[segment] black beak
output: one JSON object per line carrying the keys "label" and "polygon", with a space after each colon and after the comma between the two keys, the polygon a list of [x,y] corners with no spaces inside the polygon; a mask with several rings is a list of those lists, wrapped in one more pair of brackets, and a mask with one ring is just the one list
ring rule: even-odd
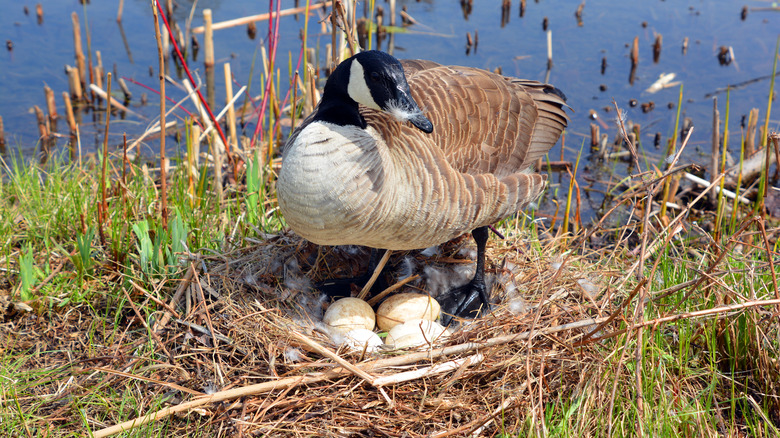
{"label": "black beak", "polygon": [[419,106],[411,96],[410,90],[407,89],[399,93],[399,102],[407,115],[407,120],[420,130],[426,133],[431,133],[433,130],[433,124],[423,113]]}
{"label": "black beak", "polygon": [[420,112],[409,120],[413,125],[422,131],[426,133],[431,133],[433,130],[433,126],[431,121]]}

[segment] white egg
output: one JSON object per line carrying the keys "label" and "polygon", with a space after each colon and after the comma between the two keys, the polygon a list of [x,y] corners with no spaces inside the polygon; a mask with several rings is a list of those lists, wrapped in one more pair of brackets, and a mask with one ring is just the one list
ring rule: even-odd
{"label": "white egg", "polygon": [[436,300],[426,295],[415,293],[402,293],[391,296],[380,305],[376,313],[377,325],[380,330],[389,330],[397,325],[411,320],[420,319],[434,321],[438,318],[440,311],[440,305]]}
{"label": "white egg", "polygon": [[417,319],[408,321],[392,328],[389,332],[385,342],[387,345],[392,345],[396,348],[403,348],[424,345],[429,345],[450,335],[449,331],[439,324],[433,321]]}
{"label": "white egg", "polygon": [[354,329],[363,329],[372,330],[375,325],[375,314],[370,305],[363,300],[356,298],[344,298],[335,302],[329,306],[323,317],[323,322],[328,326],[329,330],[343,335]]}
{"label": "white egg", "polygon": [[373,353],[377,351],[380,346],[384,344],[379,336],[371,330],[361,328],[351,330],[345,334],[343,339],[342,344],[355,351],[365,351],[369,353]]}

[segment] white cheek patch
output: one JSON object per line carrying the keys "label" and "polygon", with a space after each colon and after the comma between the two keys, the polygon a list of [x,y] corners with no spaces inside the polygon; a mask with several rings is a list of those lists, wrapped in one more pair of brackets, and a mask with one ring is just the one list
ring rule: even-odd
{"label": "white cheek patch", "polygon": [[353,60],[351,64],[348,87],[348,93],[351,98],[357,102],[375,110],[381,110],[381,108],[376,104],[366,83],[363,67],[358,60]]}

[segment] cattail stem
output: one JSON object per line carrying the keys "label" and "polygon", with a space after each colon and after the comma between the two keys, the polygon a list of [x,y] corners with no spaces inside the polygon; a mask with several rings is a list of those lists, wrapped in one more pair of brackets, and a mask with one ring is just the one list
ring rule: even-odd
{"label": "cattail stem", "polygon": [[167,166],[165,150],[166,129],[165,122],[166,113],[165,80],[165,62],[161,35],[158,8],[153,5],[153,12],[155,31],[155,36],[157,43],[158,52],[160,91],[160,147],[161,189],[161,209],[162,223],[163,227],[167,229],[168,223],[167,198],[166,168]]}
{"label": "cattail stem", "polygon": [[[677,111],[673,137],[669,142],[665,158],[668,158],[674,154],[676,150],[676,144],[678,136],[678,131],[683,95],[683,86],[681,83],[679,91]],[[667,207],[667,203],[669,200],[671,178],[667,176],[664,181],[663,189],[663,193],[659,217],[663,219],[666,215]],[[666,168],[668,169],[671,163],[667,159],[666,163]]]}
{"label": "cattail stem", "polygon": [[6,142],[5,138],[4,125],[3,120],[1,115],[0,118],[0,154],[5,154],[6,152]]}
{"label": "cattail stem", "polygon": [[108,208],[106,200],[107,196],[106,191],[107,166],[108,156],[108,141],[110,121],[111,111],[111,93],[111,74],[109,73],[107,80],[107,99],[106,114],[104,136],[102,153],[103,157],[101,179],[101,201],[98,207],[98,229],[101,242],[102,245],[106,246],[106,239],[103,227],[104,222],[107,218],[107,208]]}
{"label": "cattail stem", "polygon": [[[719,161],[720,148],[719,117],[719,111],[717,105],[717,95],[713,99],[713,110],[712,133],[711,155],[710,172],[710,181],[714,183],[720,175],[720,170],[718,165]],[[710,201],[714,203],[717,197],[717,193],[714,191],[710,191],[709,194]]]}
{"label": "cattail stem", "polygon": [[552,33],[551,29],[546,30],[547,48],[547,68],[548,70],[552,68],[553,62],[552,39]]}
{"label": "cattail stem", "polygon": [[[725,173],[727,153],[728,149],[728,139],[730,103],[730,87],[727,87],[725,116],[724,121],[724,130],[722,140],[721,167],[721,174]],[[721,227],[724,211],[724,201],[723,196],[725,179],[721,177],[720,184],[720,190],[718,196],[718,204],[716,212],[715,239],[719,242],[722,231]]]}
{"label": "cattail stem", "polygon": [[42,143],[45,143],[49,136],[49,132],[46,123],[44,114],[42,110],[37,105],[33,107],[33,109],[36,116],[39,133]]}
{"label": "cattail stem", "polygon": [[82,100],[83,96],[83,89],[79,77],[78,68],[76,67],[67,66],[65,67],[68,77],[68,81],[70,93],[70,96],[74,99],[78,101]]}
{"label": "cattail stem", "polygon": [[53,90],[49,86],[44,86],[44,91],[47,104],[47,109],[49,116],[50,120],[52,123],[59,117],[57,113],[56,107],[56,103]]}
{"label": "cattail stem", "polygon": [[662,49],[662,35],[658,33],[655,37],[655,40],[653,46],[653,60],[654,64],[659,62]]}
{"label": "cattail stem", "polygon": [[639,40],[637,35],[633,40],[630,58],[631,59],[632,67],[636,67],[638,65],[639,57]]}
{"label": "cattail stem", "polygon": [[212,9],[203,9],[204,30],[205,28],[204,37],[204,63],[207,68],[214,66],[214,48],[213,39],[212,16]]}
{"label": "cattail stem", "polygon": [[760,140],[761,140],[761,146],[765,148],[768,144],[769,130],[769,123],[774,93],[775,79],[777,72],[778,59],[780,52],[780,36],[778,36],[776,43],[776,47],[774,55],[773,67],[770,82],[769,94],[765,122]]}
{"label": "cattail stem", "polygon": [[230,63],[224,63],[224,71],[226,92],[227,112],[226,122],[228,126],[228,141],[235,150],[237,150],[236,120],[233,99],[232,77]]}
{"label": "cattail stem", "polygon": [[129,102],[132,98],[132,94],[129,89],[125,81],[122,77],[117,77],[117,81],[121,90],[123,93],[125,97],[125,103]]}
{"label": "cattail stem", "polygon": [[[76,12],[73,12],[71,16],[73,28],[74,47],[76,62],[76,66],[78,73],[78,77],[81,89],[83,90],[86,85],[86,62],[82,47],[80,24],[78,16]],[[78,95],[78,99],[82,99],[82,95]]]}
{"label": "cattail stem", "polygon": [[77,127],[75,119],[72,105],[70,97],[67,92],[62,92],[62,94],[65,106],[66,116],[67,121],[70,131],[71,135],[75,134]]}

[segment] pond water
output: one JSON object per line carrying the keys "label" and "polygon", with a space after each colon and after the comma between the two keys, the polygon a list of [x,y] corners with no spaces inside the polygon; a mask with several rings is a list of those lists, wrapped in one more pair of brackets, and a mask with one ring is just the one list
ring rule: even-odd
{"label": "pond water", "polygon": [[[501,68],[504,74],[550,82],[564,91],[573,110],[567,136],[565,158],[573,161],[580,147],[588,155],[592,109],[600,118],[601,132],[616,137],[615,110],[606,111],[614,99],[626,113],[626,118],[642,126],[641,141],[651,160],[662,160],[666,151],[652,147],[656,133],[661,133],[663,145],[673,132],[679,89],[678,85],[653,93],[645,91],[663,73],[673,73],[685,85],[681,117],[689,117],[695,127],[684,161],[708,164],[712,125],[712,93],[717,93],[723,119],[726,86],[749,82],[731,92],[730,144],[738,145],[741,119],[753,108],[760,108],[760,125],[765,119],[775,45],[780,29],[780,12],[759,10],[774,5],[767,1],[671,1],[649,0],[625,1],[591,0],[584,4],[580,18],[574,16],[580,2],[529,0],[521,17],[519,0],[512,0],[507,17],[502,19],[502,0],[475,0],[470,13],[464,13],[461,0],[398,0],[398,11],[404,6],[417,23],[394,37],[393,53],[400,58],[426,58],[445,64],[465,65],[489,69]],[[156,89],[157,54],[150,1],[126,0],[121,26],[116,20],[118,2],[101,1],[84,4],[76,0],[40,0],[44,20],[38,21],[34,1],[0,2],[0,38],[7,43],[0,59],[0,115],[4,120],[8,150],[30,157],[36,154],[38,131],[32,108],[35,104],[45,110],[44,83],[54,89],[60,115],[65,113],[61,93],[68,88],[64,65],[74,65],[71,13],[77,12],[83,29],[89,28],[92,51],[100,51],[105,69]],[[237,84],[248,83],[252,60],[267,34],[267,22],[259,22],[257,39],[249,39],[245,26],[215,31],[215,50],[217,61],[217,96],[224,96],[221,64],[230,61]],[[117,148],[125,131],[131,139],[144,130],[158,113],[156,96],[131,82],[133,98],[129,106],[140,115],[112,121],[110,144]],[[197,1],[192,26],[202,25],[202,9],[211,7],[215,22],[269,11],[268,1]],[[286,73],[288,61],[297,63],[303,19],[301,15],[282,18],[277,65]],[[81,115],[82,152],[93,151],[102,141],[103,112],[84,111]],[[320,31],[318,14],[310,19],[309,47],[320,47],[320,59],[331,36]],[[174,12],[175,21],[186,22],[193,1],[181,0]],[[552,33],[553,66],[547,70],[547,38],[542,26],[545,20]],[[639,44],[639,62],[631,81],[630,50],[635,36]],[[722,47],[731,47],[732,63],[722,66],[717,55]],[[466,51],[466,34],[478,35],[478,48]],[[663,36],[661,54],[654,61],[653,44],[657,34]],[[653,101],[655,108],[648,112],[628,104],[633,98],[640,104]],[[775,103],[769,128],[777,131],[780,111]],[[252,95],[260,94],[259,68],[254,71]],[[142,152],[153,156],[158,145],[153,141],[145,143]],[[177,101],[185,94],[169,85],[167,93]],[[203,73],[202,54],[190,65]],[[306,2],[282,1],[283,10]],[[556,145],[550,159],[559,159],[561,152]],[[148,93],[148,104],[141,105],[139,95]],[[68,133],[64,120],[57,125],[62,134]],[[61,148],[67,145],[67,134],[57,144]],[[248,125],[244,134],[251,135],[255,127]],[[388,10],[384,0],[376,3]],[[683,52],[683,41],[687,39],[687,50]],[[380,47],[388,51],[387,40]]]}

